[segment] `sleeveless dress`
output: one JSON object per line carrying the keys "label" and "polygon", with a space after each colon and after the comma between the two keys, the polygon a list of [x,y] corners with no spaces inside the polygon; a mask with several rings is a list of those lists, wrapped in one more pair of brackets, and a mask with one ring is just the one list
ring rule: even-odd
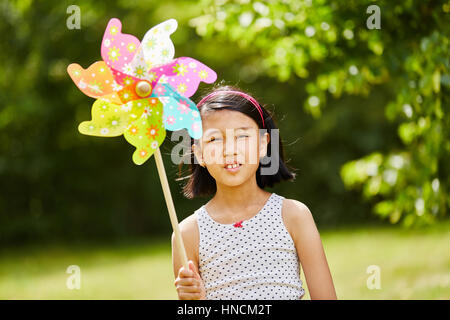
{"label": "sleeveless dress", "polygon": [[272,192],[263,209],[250,219],[230,224],[221,224],[212,219],[204,205],[195,211],[200,235],[199,248],[199,272],[204,282],[207,299],[246,300],[252,299],[275,300],[297,300],[302,298],[305,293],[300,276],[301,267],[293,240],[284,224],[281,213],[283,197]]}

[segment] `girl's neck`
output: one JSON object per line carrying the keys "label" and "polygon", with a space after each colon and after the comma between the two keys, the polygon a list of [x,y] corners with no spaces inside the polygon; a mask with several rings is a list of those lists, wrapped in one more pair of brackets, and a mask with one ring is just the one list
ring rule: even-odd
{"label": "girl's neck", "polygon": [[256,206],[256,207],[265,202],[271,193],[260,188],[257,184],[256,179],[249,179],[248,183],[245,183],[239,186],[230,187],[225,185],[217,184],[217,191],[214,197],[210,201],[213,207],[225,209],[225,211],[229,211],[233,212],[245,210],[247,208],[251,209]]}

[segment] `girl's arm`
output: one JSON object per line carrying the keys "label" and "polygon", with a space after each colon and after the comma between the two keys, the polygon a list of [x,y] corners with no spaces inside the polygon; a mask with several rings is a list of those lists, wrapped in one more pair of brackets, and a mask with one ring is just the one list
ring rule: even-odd
{"label": "girl's arm", "polygon": [[331,274],[328,265],[320,237],[312,215],[307,206],[296,200],[286,199],[283,203],[283,216],[286,226],[294,241],[299,259],[305,275],[309,292],[312,300],[320,299],[329,300],[337,298]]}
{"label": "girl's arm", "polygon": [[[179,224],[180,230],[182,237],[188,260],[193,261],[196,268],[198,269],[198,252],[199,234],[195,215],[191,215],[185,219]],[[182,262],[179,254],[174,235],[172,232],[172,255],[173,269],[175,277],[177,277],[179,271],[182,266]]]}
{"label": "girl's arm", "polygon": [[180,223],[180,229],[186,252],[189,263],[189,270],[185,270],[182,265],[174,234],[172,234],[172,254],[173,268],[175,279],[174,285],[175,284],[178,294],[179,300],[190,300],[205,299],[205,290],[203,282],[198,272],[198,248],[199,236],[196,218],[195,215],[191,215]]}

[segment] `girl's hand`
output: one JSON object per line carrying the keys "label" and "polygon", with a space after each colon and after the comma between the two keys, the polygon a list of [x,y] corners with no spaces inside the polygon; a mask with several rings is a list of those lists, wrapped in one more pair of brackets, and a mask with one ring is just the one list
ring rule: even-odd
{"label": "girl's hand", "polygon": [[206,293],[203,281],[200,276],[198,272],[196,267],[192,261],[189,261],[189,270],[187,270],[183,267],[180,268],[177,279],[175,280],[175,284],[178,294],[179,300],[204,300],[206,297]]}

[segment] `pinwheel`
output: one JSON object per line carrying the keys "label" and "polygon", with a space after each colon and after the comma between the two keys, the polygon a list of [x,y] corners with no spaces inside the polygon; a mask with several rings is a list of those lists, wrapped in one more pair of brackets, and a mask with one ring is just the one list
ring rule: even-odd
{"label": "pinwheel", "polygon": [[103,37],[101,48],[102,61],[95,62],[86,69],[75,63],[69,65],[67,71],[78,88],[85,94],[96,99],[91,110],[92,120],[80,123],[78,129],[80,133],[93,136],[112,137],[123,135],[128,142],[136,148],[132,157],[134,164],[141,165],[154,155],[177,245],[180,249],[182,264],[188,268],[186,255],[159,147],[166,137],[166,130],[174,131],[185,129],[193,139],[199,139],[202,135],[201,118],[195,103],[189,99],[197,90],[200,82],[212,83],[218,78],[214,71],[200,62],[190,57],[181,57],[174,59],[175,48],[169,36],[177,29],[177,21],[172,18],[150,29],[144,36],[142,42],[132,35],[121,33],[122,25],[119,19],[114,18],[109,21]]}

